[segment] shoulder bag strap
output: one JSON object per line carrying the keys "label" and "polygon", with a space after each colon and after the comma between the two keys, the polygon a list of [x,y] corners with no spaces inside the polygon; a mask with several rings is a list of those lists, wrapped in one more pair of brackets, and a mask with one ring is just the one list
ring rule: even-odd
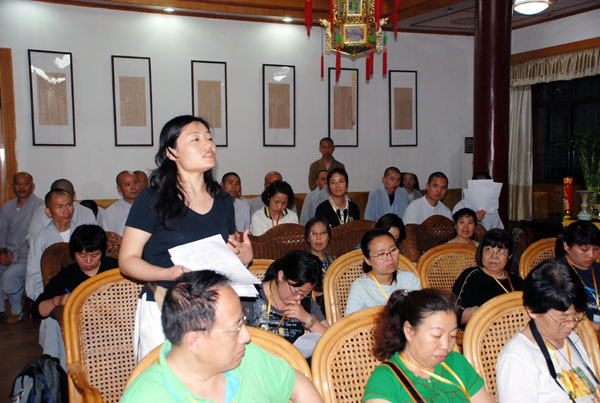
{"label": "shoulder bag strap", "polygon": [[401,384],[406,390],[415,403],[426,403],[426,401],[419,393],[411,382],[402,371],[396,364],[390,361],[386,361],[381,364],[388,366],[392,370]]}

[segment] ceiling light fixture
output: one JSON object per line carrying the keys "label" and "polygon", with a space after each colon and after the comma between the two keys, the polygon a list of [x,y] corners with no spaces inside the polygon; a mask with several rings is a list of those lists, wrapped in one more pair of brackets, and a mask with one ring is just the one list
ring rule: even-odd
{"label": "ceiling light fixture", "polygon": [[175,9],[171,7],[167,7],[162,10],[169,13],[171,13],[175,11]]}
{"label": "ceiling light fixture", "polygon": [[532,15],[540,13],[547,9],[553,2],[550,0],[514,0],[513,9],[517,12],[521,14],[528,15]]}
{"label": "ceiling light fixture", "polygon": [[283,20],[283,22],[289,23],[293,21],[293,18],[289,17],[285,17],[281,20]]}

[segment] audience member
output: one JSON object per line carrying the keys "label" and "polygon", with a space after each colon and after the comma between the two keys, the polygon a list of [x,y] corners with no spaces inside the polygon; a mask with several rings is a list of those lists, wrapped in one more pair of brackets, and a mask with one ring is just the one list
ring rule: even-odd
{"label": "audience member", "polygon": [[126,390],[121,399],[122,403],[148,402],[152,401],[165,403],[186,401],[193,402],[271,402],[286,403],[291,400],[295,402],[318,402],[322,401],[311,381],[280,358],[276,358],[251,342],[250,334],[245,324],[245,317],[238,297],[227,282],[227,278],[215,272],[208,270],[188,273],[179,278],[167,292],[163,306],[162,326],[167,339],[161,348],[157,362],[137,377]]}
{"label": "audience member", "polygon": [[367,231],[361,241],[361,247],[364,257],[363,268],[364,274],[353,282],[350,288],[346,305],[345,316],[357,311],[370,307],[384,305],[395,290],[415,290],[422,289],[419,280],[413,273],[398,270],[398,257],[400,252],[392,235],[386,229],[378,228]]}
{"label": "audience member", "polygon": [[453,285],[452,292],[457,297],[458,318],[459,324],[463,329],[477,308],[496,296],[515,291],[523,290],[523,281],[518,275],[507,269],[511,267],[513,256],[515,250],[513,241],[511,236],[506,230],[494,229],[487,232],[478,247],[476,255],[476,262],[478,266],[469,268],[463,271]]}
{"label": "audience member", "polygon": [[338,161],[332,156],[335,149],[334,143],[332,139],[324,136],[319,143],[319,150],[323,156],[319,160],[315,161],[310,165],[308,179],[309,190],[314,190],[317,186],[316,179],[319,171],[324,170],[330,171],[335,168],[345,169],[344,164]]}
{"label": "audience member", "polygon": [[426,192],[425,197],[413,200],[406,209],[403,216],[403,221],[405,225],[410,224],[420,224],[428,218],[434,215],[443,215],[452,221],[452,216],[449,209],[442,202],[448,190],[448,180],[445,174],[441,172],[434,172],[429,177],[426,186]]}
{"label": "audience member", "polygon": [[407,193],[410,202],[418,198],[424,197],[420,191],[419,184],[417,176],[413,173],[408,172],[404,172],[402,175],[400,187],[404,188]]}
{"label": "audience member", "polygon": [[300,224],[305,225],[309,220],[315,216],[317,206],[328,199],[329,195],[327,188],[327,178],[328,170],[322,170],[318,172],[317,181],[317,187],[308,193],[305,198],[302,207],[300,218]]}
{"label": "audience member", "polygon": [[[493,211],[478,210],[476,213],[477,221],[487,230],[495,228],[505,229],[500,217],[497,210]],[[472,180],[492,180],[491,176],[485,172],[478,172],[473,175]],[[453,209],[453,214],[459,210],[466,207],[464,199],[458,202]]]}
{"label": "audience member", "polygon": [[556,257],[573,269],[582,283],[586,292],[587,298],[587,304],[585,310],[587,316],[592,322],[596,331],[600,330],[600,307],[598,303],[598,297],[599,293],[596,279],[600,279],[600,263],[596,262],[600,254],[600,230],[592,223],[588,221],[577,221],[570,224],[557,238],[555,252]]}
{"label": "audience member", "polygon": [[131,207],[139,195],[140,191],[139,183],[136,175],[128,171],[122,171],[116,176],[117,191],[121,194],[122,198],[116,201],[107,208],[100,223],[104,230],[108,232],[113,232],[123,236],[126,221]]}
{"label": "audience member", "polygon": [[330,266],[336,258],[331,256],[326,249],[331,239],[331,229],[326,220],[321,217],[312,217],[305,226],[305,240],[308,244],[310,248],[310,252],[314,255],[317,256],[322,263],[323,277]]}
{"label": "audience member", "polygon": [[[39,206],[43,205],[43,201],[34,195],[35,186],[32,176],[26,172],[19,172],[12,177],[12,186],[16,198],[9,201],[4,204],[0,213],[0,317],[10,323],[18,322],[22,317],[22,299],[29,246],[26,240],[28,226],[34,212]],[[7,298],[10,302],[11,308],[10,316],[5,314],[5,302]]]}
{"label": "audience member", "polygon": [[525,280],[523,294],[523,303],[531,319],[528,324],[508,341],[499,355],[496,367],[496,378],[499,403],[523,402],[528,403],[598,402],[598,382],[589,355],[574,329],[580,320],[584,319],[587,299],[586,293],[578,276],[564,261],[556,260],[544,262],[530,273]]}
{"label": "audience member", "polygon": [[485,387],[485,383],[468,361],[460,353],[453,351],[458,331],[454,300],[442,291],[431,289],[425,289],[417,292],[396,291],[392,294],[383,311],[378,317],[375,325],[373,355],[383,363],[375,368],[366,385],[363,401],[367,403],[396,402],[457,402],[489,403],[493,402]]}
{"label": "audience member", "polygon": [[223,175],[221,185],[224,190],[232,197],[235,213],[235,224],[237,232],[243,232],[250,228],[251,215],[250,214],[250,206],[242,196],[241,179],[235,172],[229,172]]}
{"label": "audience member", "polygon": [[173,247],[185,244],[219,234],[227,244],[246,265],[252,260],[252,249],[246,232],[240,240],[235,238],[234,210],[231,198],[212,178],[212,170],[216,163],[216,148],[208,122],[201,118],[188,115],[176,117],[167,122],[161,130],[158,150],[155,159],[158,167],[151,174],[150,187],[138,197],[131,209],[126,225],[119,255],[119,266],[123,274],[134,279],[148,282],[142,291],[137,307],[135,332],[136,360],[140,359],[165,340],[161,322],[161,307],[163,293],[187,268],[172,264],[168,250]]}
{"label": "audience member", "polygon": [[405,190],[399,187],[401,175],[400,171],[394,167],[388,167],[385,171],[382,180],[382,184],[376,189],[369,193],[368,200],[365,210],[365,219],[376,221],[385,214],[389,213],[393,213],[401,217],[409,203],[409,199]]}
{"label": "audience member", "polygon": [[[27,238],[30,243],[34,240],[36,235],[45,228],[48,227],[52,220],[49,214],[49,210],[42,205],[35,210],[29,225]],[[73,206],[73,215],[72,219],[73,227],[84,224],[97,224],[97,222],[93,212],[88,208],[74,202]],[[62,190],[70,194],[73,201],[76,199],[76,193],[72,183],[66,179],[58,179],[52,183],[50,191],[57,189]]]}
{"label": "audience member", "polygon": [[268,188],[262,193],[261,197],[264,207],[253,214],[251,221],[250,232],[255,236],[260,236],[272,228],[280,224],[289,223],[293,223],[298,224],[298,218],[295,212],[287,209],[288,205],[293,205],[294,201],[294,194],[290,185],[286,182],[281,181],[277,181],[270,184]]}
{"label": "audience member", "polygon": [[[264,182],[264,188],[263,193],[274,181],[284,181],[280,173],[276,171],[270,171],[265,175]],[[248,203],[250,206],[251,216],[257,211],[262,209],[265,205],[263,202],[261,197],[255,197],[257,198],[248,199]],[[294,206],[290,206],[289,210],[294,211],[297,215],[296,207]]]}
{"label": "audience member", "polygon": [[250,326],[257,327],[282,336],[292,343],[294,342],[307,331],[322,334],[329,326],[319,306],[310,295],[315,288],[320,289],[322,284],[322,266],[320,261],[316,256],[304,251],[291,251],[279,259],[275,260],[267,270],[262,285],[258,287],[259,298],[243,302],[244,310]]}
{"label": "audience member", "polygon": [[455,225],[456,236],[446,243],[456,243],[477,246],[480,244],[472,239],[478,220],[475,212],[468,208],[463,208],[458,210],[453,214],[453,218]]}
{"label": "audience member", "polygon": [[137,177],[138,181],[139,187],[140,192],[144,189],[148,187],[148,179],[147,175],[144,171],[138,170],[137,170],[132,173]]}
{"label": "audience member", "polygon": [[355,220],[360,220],[360,212],[358,206],[350,200],[346,194],[348,186],[348,174],[343,168],[334,168],[329,171],[327,177],[328,191],[330,195],[328,199],[322,202],[317,208],[315,214],[316,216],[325,218],[331,227],[335,227]]}
{"label": "audience member", "polygon": [[[393,237],[397,246],[402,254],[405,255],[405,251],[403,247],[402,241],[406,239],[406,233],[404,225],[401,218],[395,214],[391,213],[387,213],[380,218],[376,223],[374,228],[380,228],[385,230],[389,232]],[[357,247],[360,248],[360,243]]]}

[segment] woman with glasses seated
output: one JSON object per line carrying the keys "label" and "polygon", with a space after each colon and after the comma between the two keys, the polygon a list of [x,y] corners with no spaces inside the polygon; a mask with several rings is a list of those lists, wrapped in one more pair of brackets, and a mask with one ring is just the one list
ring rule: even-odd
{"label": "woman with glasses seated", "polygon": [[576,273],[566,264],[559,260],[543,262],[529,274],[524,282],[523,302],[531,319],[528,324],[505,345],[499,356],[496,369],[498,399],[500,403],[538,403],[599,402],[600,398],[597,394],[598,382],[590,359],[574,329],[578,322],[583,319],[586,306],[586,292]]}
{"label": "woman with glasses seated", "polygon": [[556,257],[571,268],[578,276],[584,287],[587,297],[587,303],[585,311],[587,316],[592,322],[596,331],[600,330],[600,316],[599,291],[597,283],[600,279],[600,265],[597,261],[600,251],[600,230],[592,223],[588,221],[576,221],[565,228],[564,233],[557,237],[555,253]]}
{"label": "woman with glasses seated", "polygon": [[398,270],[398,257],[400,252],[393,236],[387,230],[379,228],[367,231],[361,241],[361,247],[364,257],[363,268],[364,274],[353,282],[350,288],[345,312],[346,316],[356,311],[375,306],[385,305],[391,294],[397,290],[418,290],[422,288],[417,277],[412,273]]}
{"label": "woman with glasses seated", "polygon": [[248,325],[266,330],[281,336],[293,343],[307,331],[315,333],[323,333],[329,325],[319,306],[311,296],[313,289],[322,287],[322,266],[320,261],[316,256],[304,251],[290,251],[281,258],[273,262],[266,272],[263,283],[258,287],[259,297],[254,300],[242,302]]}
{"label": "woman with glasses seated", "polygon": [[516,274],[508,270],[511,266],[514,249],[514,244],[511,236],[507,231],[500,229],[492,229],[485,234],[477,250],[476,259],[478,266],[469,268],[463,271],[453,285],[452,291],[457,300],[459,326],[463,328],[479,306],[500,294],[523,290],[523,280]]}

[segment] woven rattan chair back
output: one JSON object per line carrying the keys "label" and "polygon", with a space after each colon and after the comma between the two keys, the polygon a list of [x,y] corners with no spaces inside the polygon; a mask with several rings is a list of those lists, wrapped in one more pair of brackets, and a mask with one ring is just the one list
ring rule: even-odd
{"label": "woven rattan chair back", "polygon": [[68,299],[63,312],[64,331],[69,379],[69,393],[72,401],[81,401],[81,396],[100,395],[103,402],[115,402],[119,401],[129,374],[135,365],[133,339],[134,320],[138,297],[143,285],[121,277],[119,269],[112,269],[87,280],[76,288]]}
{"label": "woven rattan chair back", "polygon": [[40,261],[43,284],[45,287],[51,278],[56,276],[62,267],[66,267],[75,261],[71,258],[68,243],[64,242],[60,242],[49,246],[43,253]]}
{"label": "woven rattan chair back", "polygon": [[329,323],[334,324],[344,316],[349,290],[353,281],[364,274],[362,266],[363,266],[364,256],[361,250],[355,250],[338,257],[330,266],[324,278],[323,287],[326,316]]}
{"label": "woven rattan chair back", "polygon": [[422,255],[432,248],[446,242],[455,236],[455,225],[451,220],[443,216],[435,215],[428,218],[415,229],[414,234],[416,243],[420,253]]}
{"label": "woven rattan chair back", "polygon": [[330,254],[337,257],[349,252],[353,251],[360,242],[363,236],[366,232],[374,227],[375,222],[370,220],[356,220],[343,225],[340,225],[331,229],[332,234],[330,242],[327,249]]}
{"label": "woven rattan chair back", "polygon": [[477,224],[474,231],[473,238],[475,241],[480,242],[487,231],[481,224]]}
{"label": "woven rattan chair back", "polygon": [[[522,302],[523,293],[519,291],[501,295],[490,300],[480,307],[469,321],[465,331],[463,343],[463,353],[479,374],[484,378],[488,392],[497,399],[496,376],[496,365],[498,356],[504,346],[510,339],[514,335],[528,323],[530,319]],[[589,320],[585,319],[579,323],[575,329],[583,344],[594,366],[595,373],[599,374],[600,353],[597,336]]]}
{"label": "woven rattan chair back", "polygon": [[303,250],[308,251],[308,246],[304,238],[304,227],[298,224],[281,224],[272,228],[262,235],[257,237],[255,236],[250,236],[254,257],[256,259],[277,259],[281,257],[291,250]]}
{"label": "woven rattan chair back", "polygon": [[519,275],[524,279],[526,278],[530,271],[543,261],[550,260],[555,258],[555,251],[556,237],[547,238],[539,240],[531,244],[523,253],[519,262]]}
{"label": "woven rattan chair back", "polygon": [[106,232],[107,240],[107,245],[106,256],[114,258],[118,260],[120,247],[122,239],[121,235],[113,232]]}
{"label": "woven rattan chair back", "polygon": [[321,337],[316,346],[312,358],[312,368],[313,382],[319,391],[325,403],[332,403],[361,402],[367,380],[376,366],[380,363],[372,354],[373,342],[373,329],[375,320],[383,307],[372,307],[354,313],[341,319],[330,327]]}
{"label": "woven rattan chair back", "polygon": [[420,277],[422,288],[435,288],[446,292],[451,293],[453,284],[460,274],[467,268],[476,266],[475,256],[477,248],[471,245],[451,244],[444,244],[433,248],[426,252],[419,260],[417,267]]}
{"label": "woven rattan chair back", "polygon": [[262,281],[264,278],[267,268],[272,264],[274,260],[270,259],[254,259],[251,264],[248,268],[249,271]]}
{"label": "woven rattan chair back", "polygon": [[405,256],[411,260],[412,262],[417,263],[421,255],[421,254],[417,245],[415,237],[415,231],[418,226],[417,224],[405,224],[406,238],[402,242],[403,247]]}

